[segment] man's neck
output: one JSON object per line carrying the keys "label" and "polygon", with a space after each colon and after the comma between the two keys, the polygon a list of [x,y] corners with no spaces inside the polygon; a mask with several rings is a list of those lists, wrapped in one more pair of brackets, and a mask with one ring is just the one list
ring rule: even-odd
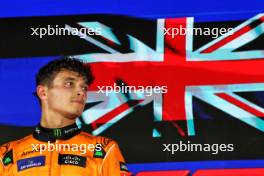
{"label": "man's neck", "polygon": [[75,120],[64,122],[59,122],[57,123],[53,121],[51,122],[45,120],[41,120],[40,124],[42,127],[49,128],[60,128],[71,125],[75,123]]}
{"label": "man's neck", "polygon": [[42,127],[49,128],[60,128],[71,125],[75,123],[76,119],[72,119],[66,118],[58,114],[56,115],[57,114],[52,114],[46,115],[48,114],[43,114],[41,118],[40,124]]}

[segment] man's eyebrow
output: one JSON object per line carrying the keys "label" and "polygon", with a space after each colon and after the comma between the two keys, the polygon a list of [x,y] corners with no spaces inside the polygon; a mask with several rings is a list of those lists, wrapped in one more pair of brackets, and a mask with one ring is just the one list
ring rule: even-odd
{"label": "man's eyebrow", "polygon": [[66,77],[62,79],[65,81],[75,81],[76,79],[77,78],[70,77]]}
{"label": "man's eyebrow", "polygon": [[[64,80],[62,81],[76,81],[79,80],[73,77],[66,77],[62,79]],[[88,84],[86,80],[84,80],[84,84],[82,85],[87,86],[88,86]]]}

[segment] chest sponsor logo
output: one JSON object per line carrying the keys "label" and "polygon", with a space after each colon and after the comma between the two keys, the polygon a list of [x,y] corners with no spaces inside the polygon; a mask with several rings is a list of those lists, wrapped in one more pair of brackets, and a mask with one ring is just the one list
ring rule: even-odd
{"label": "chest sponsor logo", "polygon": [[67,154],[59,154],[58,164],[59,163],[61,165],[73,165],[83,167],[84,167],[85,169],[86,165],[87,158],[82,156]]}
{"label": "chest sponsor logo", "polygon": [[17,165],[18,171],[20,171],[31,168],[36,167],[45,166],[45,156],[38,156],[36,157],[28,158],[20,160],[17,161]]}
{"label": "chest sponsor logo", "polygon": [[23,151],[21,155],[21,157],[24,157],[30,154],[37,152],[39,152],[39,149],[33,149],[31,150]]}

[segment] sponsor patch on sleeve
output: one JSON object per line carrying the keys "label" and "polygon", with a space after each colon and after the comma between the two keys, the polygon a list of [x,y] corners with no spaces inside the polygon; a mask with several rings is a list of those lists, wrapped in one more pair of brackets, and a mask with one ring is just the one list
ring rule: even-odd
{"label": "sponsor patch on sleeve", "polygon": [[123,171],[129,172],[128,167],[127,168],[126,163],[122,162],[120,162],[120,170]]}
{"label": "sponsor patch on sleeve", "polygon": [[4,154],[3,161],[2,159],[4,165],[6,166],[12,163],[13,163],[13,150],[8,151],[5,155]]}
{"label": "sponsor patch on sleeve", "polygon": [[58,164],[63,165],[72,165],[82,167],[86,168],[84,167],[86,167],[86,163],[87,159],[86,157],[76,155],[68,154],[59,154]]}
{"label": "sponsor patch on sleeve", "polygon": [[45,166],[45,156],[39,156],[35,157],[29,158],[18,160],[17,162],[17,166],[18,172],[23,170],[35,167]]}
{"label": "sponsor patch on sleeve", "polygon": [[[101,145],[99,145],[99,146],[95,148],[93,157],[96,158],[102,158],[103,159],[105,157],[106,153],[105,151]],[[98,145],[97,143],[96,145]]]}

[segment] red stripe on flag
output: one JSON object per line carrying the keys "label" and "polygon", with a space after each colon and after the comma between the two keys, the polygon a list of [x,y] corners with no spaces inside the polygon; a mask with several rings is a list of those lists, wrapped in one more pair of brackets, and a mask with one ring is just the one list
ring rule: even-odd
{"label": "red stripe on flag", "polygon": [[145,172],[141,172],[135,176],[189,176],[187,175],[191,172],[184,170],[182,171],[161,171]]}
{"label": "red stripe on flag", "polygon": [[221,98],[231,103],[236,105],[245,110],[256,116],[260,117],[264,117],[264,113],[261,112],[256,109],[253,108],[243,102],[240,101],[229,95],[225,93],[217,93],[216,95]]}
{"label": "red stripe on flag", "polygon": [[178,131],[181,136],[186,136],[185,132],[181,129],[181,128],[176,122],[172,122],[172,124]]}
{"label": "red stripe on flag", "polygon": [[263,23],[264,21],[264,17],[263,15],[260,19]]}
{"label": "red stripe on flag", "polygon": [[216,50],[229,42],[235,39],[244,34],[252,29],[250,26],[247,26],[239,30],[233,34],[227,37],[222,40],[221,40],[208,48],[200,52],[203,53],[210,53]]}
{"label": "red stripe on flag", "polygon": [[[170,34],[165,34],[164,38],[165,43],[164,58],[165,62],[163,63],[168,65],[168,68],[163,72],[168,74],[163,76],[164,84],[168,86],[168,92],[164,95],[163,100],[163,120],[166,121],[182,120],[186,120],[186,116],[184,100],[185,91],[184,72],[181,71],[181,65],[186,65],[186,35],[180,34],[182,33],[178,33],[174,35]],[[186,30],[187,24],[187,18],[178,18],[174,19],[165,19],[165,28],[173,30],[174,29],[178,29],[185,28]],[[178,101],[176,102],[172,100]]]}
{"label": "red stripe on flag", "polygon": [[204,170],[200,170],[196,172],[193,176],[264,176],[264,168],[253,168],[249,169],[220,169]]}

